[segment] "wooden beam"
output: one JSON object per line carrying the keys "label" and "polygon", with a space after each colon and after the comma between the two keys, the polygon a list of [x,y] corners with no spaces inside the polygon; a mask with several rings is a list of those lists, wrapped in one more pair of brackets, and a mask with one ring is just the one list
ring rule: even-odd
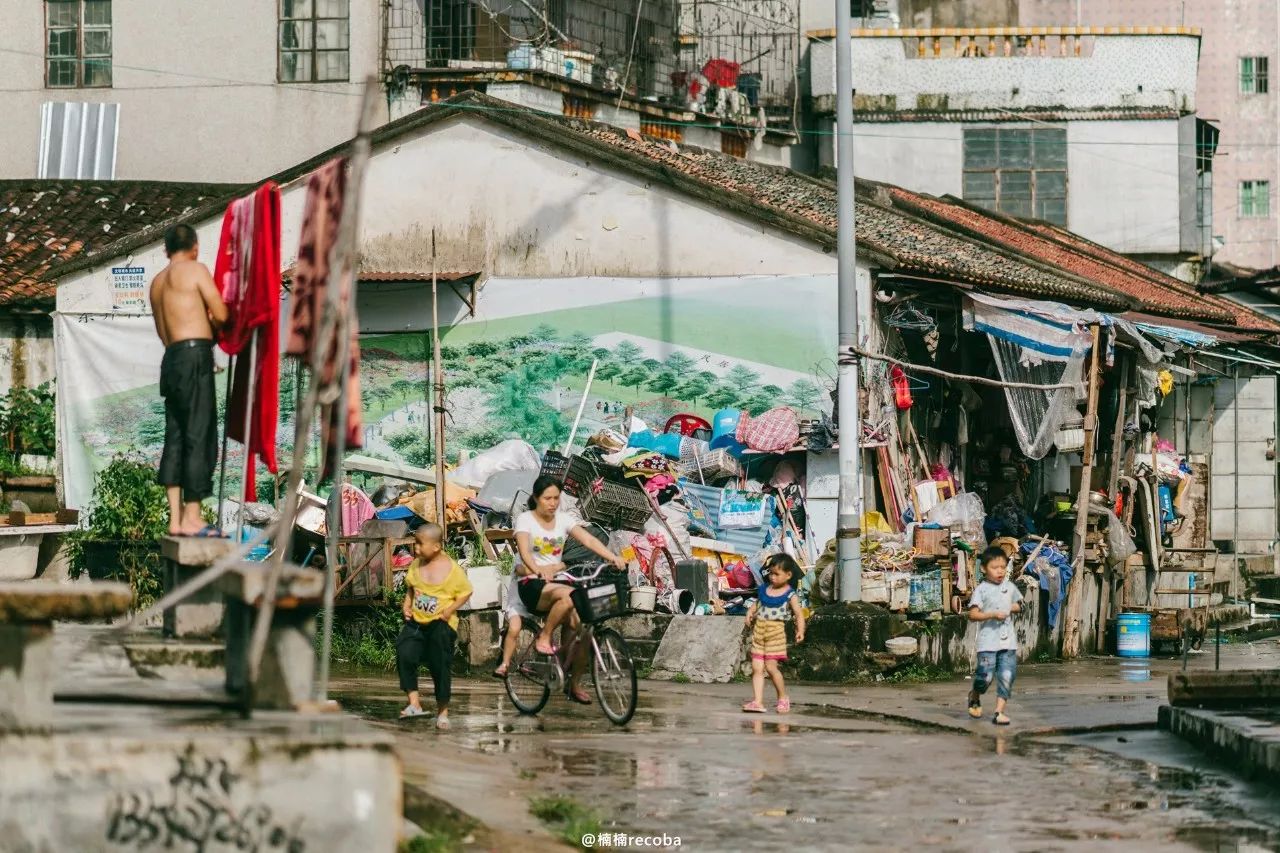
{"label": "wooden beam", "polygon": [[1099,380],[1099,325],[1093,325],[1092,332],[1087,404],[1084,424],[1085,440],[1082,456],[1082,473],[1077,497],[1076,520],[1073,540],[1072,555],[1075,568],[1067,593],[1067,619],[1064,627],[1063,658],[1073,658],[1079,656],[1081,635],[1079,623],[1082,609],[1085,544],[1096,437],[1098,388]]}

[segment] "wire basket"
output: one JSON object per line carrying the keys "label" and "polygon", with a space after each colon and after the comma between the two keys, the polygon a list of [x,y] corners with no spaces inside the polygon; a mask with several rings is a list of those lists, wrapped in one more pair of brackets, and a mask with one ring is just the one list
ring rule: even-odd
{"label": "wire basket", "polygon": [[582,621],[588,623],[597,623],[609,618],[626,614],[629,609],[629,595],[627,578],[624,575],[598,579],[574,588],[571,595],[575,608]]}
{"label": "wire basket", "polygon": [[652,508],[645,493],[633,484],[623,485],[603,480],[597,480],[589,484],[579,496],[578,510],[584,519],[599,524],[609,530],[625,530],[641,532],[652,513]]}
{"label": "wire basket", "polygon": [[546,450],[543,457],[540,475],[549,476],[559,482],[563,482],[569,467],[570,462],[569,458],[554,450]]}
{"label": "wire basket", "polygon": [[569,459],[564,477],[564,491],[579,498],[583,498],[593,483],[601,481],[618,485],[630,485],[622,467],[594,461],[578,454]]}

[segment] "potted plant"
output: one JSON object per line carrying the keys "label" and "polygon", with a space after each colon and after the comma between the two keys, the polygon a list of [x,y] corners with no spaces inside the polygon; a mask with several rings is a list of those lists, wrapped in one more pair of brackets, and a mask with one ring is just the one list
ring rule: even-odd
{"label": "potted plant", "polygon": [[161,588],[159,540],[168,530],[168,507],[164,488],[157,483],[154,466],[135,455],[117,455],[96,477],[85,526],[70,538],[71,571],[76,575],[87,571],[92,579],[127,579],[134,591],[135,607],[145,606],[157,596]]}

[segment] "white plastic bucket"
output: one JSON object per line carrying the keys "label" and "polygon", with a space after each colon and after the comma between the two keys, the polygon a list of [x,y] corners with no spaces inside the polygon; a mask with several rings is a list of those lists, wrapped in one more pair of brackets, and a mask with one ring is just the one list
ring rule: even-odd
{"label": "white plastic bucket", "polygon": [[631,610],[643,612],[655,612],[658,588],[650,586],[631,587],[629,595]]}

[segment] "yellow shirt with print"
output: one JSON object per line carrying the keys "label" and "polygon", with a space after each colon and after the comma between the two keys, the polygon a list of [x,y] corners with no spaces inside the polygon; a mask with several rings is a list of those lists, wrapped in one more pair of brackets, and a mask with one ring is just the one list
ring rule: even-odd
{"label": "yellow shirt with print", "polygon": [[[438,619],[440,613],[451,606],[459,599],[472,592],[473,588],[465,572],[455,561],[451,561],[451,569],[443,583],[437,584],[428,583],[421,574],[420,562],[416,558],[409,566],[406,576],[406,584],[412,595],[412,617],[418,624],[427,624]],[[448,625],[456,631],[459,620],[456,611],[448,618]]]}

